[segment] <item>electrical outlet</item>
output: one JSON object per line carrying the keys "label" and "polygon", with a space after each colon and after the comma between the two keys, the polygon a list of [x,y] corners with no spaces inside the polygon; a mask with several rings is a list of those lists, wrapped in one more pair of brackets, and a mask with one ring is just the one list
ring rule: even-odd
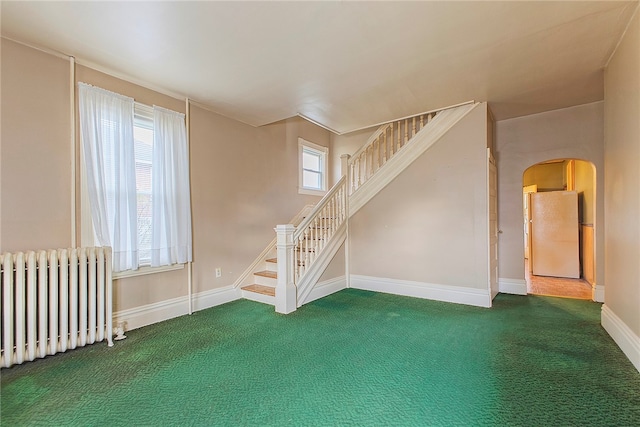
{"label": "electrical outlet", "polygon": [[215,274],[216,278],[220,278],[222,275],[222,271],[220,267],[217,267],[215,270]]}

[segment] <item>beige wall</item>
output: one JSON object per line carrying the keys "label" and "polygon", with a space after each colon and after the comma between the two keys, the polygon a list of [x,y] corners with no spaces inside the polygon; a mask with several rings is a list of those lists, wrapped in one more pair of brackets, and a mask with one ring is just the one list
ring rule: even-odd
{"label": "beige wall", "polygon": [[640,242],[640,90],[640,12],[636,12],[635,16],[609,64],[605,72],[605,212],[606,241],[605,270],[606,287],[605,303],[636,335],[640,337]]}
{"label": "beige wall", "polygon": [[331,134],[330,156],[333,174],[330,176],[332,177],[331,184],[333,184],[339,180],[342,176],[341,169],[341,156],[344,154],[352,155],[366,143],[369,137],[378,129],[375,127],[343,135],[337,135]]}
{"label": "beige wall", "polygon": [[343,244],[338,250],[333,258],[325,270],[320,277],[319,282],[321,282],[332,279],[338,277],[345,276],[345,244]]}
{"label": "beige wall", "polygon": [[[307,204],[318,202],[318,197],[297,195],[298,136],[325,147],[330,145],[329,132],[300,118],[294,118],[257,129],[192,105],[190,143],[194,256],[193,270],[194,292],[231,285],[275,236],[273,229],[278,223],[286,223]],[[69,86],[70,72],[69,61],[2,39],[2,207],[0,251],[10,251],[66,247],[71,244],[71,127]],[[187,295],[187,271],[184,269],[118,280],[114,284],[114,312]],[[129,96],[140,102],[185,112],[185,101],[170,97],[78,64],[75,79]],[[222,267],[222,278],[215,279],[215,267]]]}
{"label": "beige wall", "polygon": [[31,49],[7,40],[1,39],[1,84],[2,88],[0,181],[2,186],[0,192],[2,200],[0,216],[0,252],[45,249],[71,246],[71,162],[69,61]]}
{"label": "beige wall", "polygon": [[604,158],[603,101],[589,104],[496,122],[496,142],[498,173],[498,213],[499,229],[503,231],[499,236],[499,277],[505,279],[524,280],[524,250],[522,214],[522,196],[523,172],[532,165],[552,159],[569,158],[586,160],[595,164],[597,181],[596,186],[596,281],[598,285],[605,285],[604,274],[604,197],[598,196],[603,194],[604,186]]}
{"label": "beige wall", "polygon": [[487,249],[488,230],[487,207],[487,118],[486,103],[472,111],[353,216],[350,225],[350,274],[415,281],[435,284],[487,289],[488,284]]}
{"label": "beige wall", "polygon": [[538,191],[555,191],[564,189],[564,162],[557,162],[559,163],[538,164],[526,169],[523,175],[523,186],[528,186],[536,184],[538,187]]}

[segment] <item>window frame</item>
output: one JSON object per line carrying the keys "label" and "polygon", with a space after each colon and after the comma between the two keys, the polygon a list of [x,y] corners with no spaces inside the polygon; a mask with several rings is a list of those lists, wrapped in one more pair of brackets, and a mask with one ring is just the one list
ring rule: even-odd
{"label": "window frame", "polygon": [[[82,247],[91,247],[95,246],[97,241],[94,230],[88,191],[88,185],[86,173],[86,167],[83,160],[84,156],[83,144],[78,144],[80,148],[80,236],[80,242]],[[138,270],[126,270],[113,273],[113,279],[119,279],[176,270],[184,269],[184,263],[180,263],[156,267],[150,267],[150,258],[149,261],[139,265]],[[134,103],[134,127],[149,127],[149,123],[153,129],[154,114],[151,106],[137,102]]]}
{"label": "window frame", "polygon": [[[328,187],[328,147],[326,147],[313,143],[302,138],[298,138],[298,193],[309,195],[322,196],[326,194]],[[321,187],[320,189],[304,186],[303,174],[305,170],[303,166],[303,155],[305,151],[318,156],[320,161],[320,170],[312,172],[320,174],[320,181]]]}

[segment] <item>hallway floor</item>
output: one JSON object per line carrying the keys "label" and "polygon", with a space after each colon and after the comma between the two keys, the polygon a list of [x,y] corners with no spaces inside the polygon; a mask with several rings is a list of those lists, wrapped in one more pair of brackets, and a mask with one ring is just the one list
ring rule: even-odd
{"label": "hallway floor", "polygon": [[592,289],[589,283],[582,279],[575,279],[552,277],[532,275],[529,270],[527,258],[525,260],[525,278],[527,286],[527,293],[529,294],[550,296],[590,300],[592,297]]}

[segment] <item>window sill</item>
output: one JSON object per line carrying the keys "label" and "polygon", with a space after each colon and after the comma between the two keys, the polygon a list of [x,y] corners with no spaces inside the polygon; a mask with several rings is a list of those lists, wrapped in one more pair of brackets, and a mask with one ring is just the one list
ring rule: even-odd
{"label": "window sill", "polygon": [[176,270],[184,269],[184,264],[174,264],[174,265],[155,267],[145,266],[141,267],[136,270],[129,270],[118,272],[113,274],[113,280],[120,279],[138,276],[158,273]]}
{"label": "window sill", "polygon": [[325,190],[316,190],[304,188],[299,188],[298,191],[299,194],[310,195],[322,197],[323,196],[327,193]]}

